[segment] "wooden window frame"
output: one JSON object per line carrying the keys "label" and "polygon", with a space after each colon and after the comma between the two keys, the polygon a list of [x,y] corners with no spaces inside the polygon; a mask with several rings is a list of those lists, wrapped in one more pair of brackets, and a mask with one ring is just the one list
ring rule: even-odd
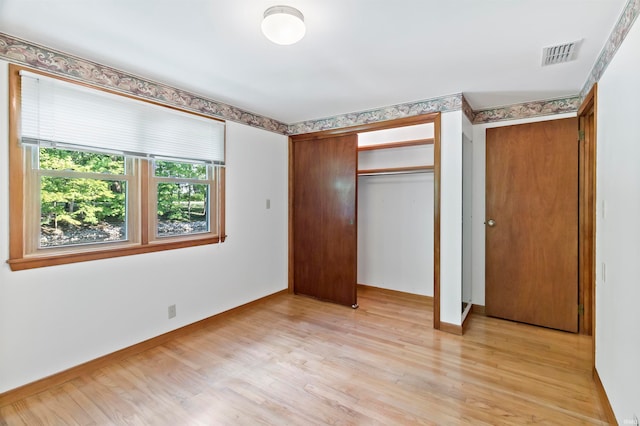
{"label": "wooden window frame", "polygon": [[[33,202],[27,196],[26,186],[29,174],[26,169],[29,149],[20,146],[20,115],[21,93],[20,70],[26,70],[72,83],[170,108],[167,106],[78,82],[44,73],[10,63],[9,70],[9,218],[10,225],[9,236],[9,258],[7,262],[13,271],[110,258],[225,242],[225,167],[212,167],[216,173],[214,185],[210,189],[215,199],[210,201],[211,232],[160,238],[150,237],[150,223],[156,220],[150,217],[157,211],[149,205],[152,169],[151,160],[137,159],[134,173],[132,189],[135,206],[128,206],[130,216],[129,241],[121,242],[92,244],[34,251],[28,247],[27,238],[33,238],[33,224],[28,224],[28,210],[34,208]],[[173,108],[188,113],[203,116],[192,112]]]}

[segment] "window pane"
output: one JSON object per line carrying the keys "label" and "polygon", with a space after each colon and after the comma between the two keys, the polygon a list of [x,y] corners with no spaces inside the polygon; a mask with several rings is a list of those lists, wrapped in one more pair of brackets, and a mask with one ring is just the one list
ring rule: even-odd
{"label": "window pane", "polygon": [[157,206],[158,220],[157,233],[158,237],[185,235],[209,231],[208,207],[209,203],[209,184],[175,183],[159,183],[157,190],[158,201]]}
{"label": "window pane", "polygon": [[127,240],[126,223],[126,181],[66,178],[43,176],[40,183],[41,204],[40,217],[41,218],[39,243],[41,248],[112,241]]}
{"label": "window pane", "polygon": [[206,179],[207,177],[206,164],[191,163],[177,162],[171,161],[157,160],[154,162],[155,166],[155,176],[162,177],[187,178],[200,179]]}
{"label": "window pane", "polygon": [[104,154],[88,152],[68,150],[53,148],[39,148],[39,168],[45,170],[65,170],[81,172],[107,173],[110,174],[124,174],[125,170],[125,161],[124,156],[118,155]]}

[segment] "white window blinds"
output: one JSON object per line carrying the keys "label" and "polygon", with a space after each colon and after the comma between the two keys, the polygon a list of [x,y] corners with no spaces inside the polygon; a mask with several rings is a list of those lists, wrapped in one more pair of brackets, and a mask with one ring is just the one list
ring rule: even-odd
{"label": "white window blinds", "polygon": [[203,161],[215,164],[224,164],[224,122],[218,121],[133,99],[27,72],[21,71],[22,114],[21,119],[21,140],[22,144],[55,145],[68,146],[96,150],[106,150],[120,152],[129,155],[147,157],[163,157],[195,161]]}

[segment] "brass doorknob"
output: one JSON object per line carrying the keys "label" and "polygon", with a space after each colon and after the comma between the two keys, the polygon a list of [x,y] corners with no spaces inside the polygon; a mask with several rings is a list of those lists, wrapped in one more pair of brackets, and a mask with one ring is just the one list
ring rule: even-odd
{"label": "brass doorknob", "polygon": [[494,227],[496,223],[493,219],[489,219],[486,223],[489,227]]}

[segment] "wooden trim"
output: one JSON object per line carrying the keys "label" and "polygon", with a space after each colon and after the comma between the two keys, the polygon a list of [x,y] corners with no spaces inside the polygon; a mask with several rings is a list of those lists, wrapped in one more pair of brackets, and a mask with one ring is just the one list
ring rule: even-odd
{"label": "wooden trim", "polygon": [[420,139],[404,141],[384,143],[371,145],[362,146],[358,146],[358,151],[364,151],[384,149],[400,148],[405,147],[416,146],[429,145],[434,144],[434,138],[429,138],[425,139]]}
{"label": "wooden trim", "polygon": [[[217,231],[219,236],[219,242],[223,242],[227,239],[225,223],[226,225],[226,167],[218,167],[219,171],[219,181],[217,184],[217,189],[219,193],[219,205],[216,207],[218,212],[219,228]],[[225,143],[226,145],[226,138]]]}
{"label": "wooden trim", "polygon": [[471,310],[470,310],[463,320],[462,325],[462,334],[464,334],[468,328],[468,327],[471,322],[470,318],[471,318],[473,314]]}
{"label": "wooden trim", "polygon": [[353,297],[354,303],[352,304],[352,308],[358,308],[358,285],[357,281],[358,271],[358,260],[357,262],[358,254],[358,225],[359,211],[358,207],[359,193],[359,189],[358,170],[360,166],[359,163],[359,156],[357,150],[358,137],[356,134],[355,139],[355,152],[353,152],[355,159],[355,166],[354,177],[355,191],[354,214],[354,221],[353,226],[355,226],[355,260],[353,263],[353,275],[355,278],[355,284],[353,287]]}
{"label": "wooden trim", "polygon": [[407,292],[379,287],[365,284],[358,283],[357,286],[360,289],[372,289],[378,292],[385,293],[392,295],[407,295],[418,298],[423,298],[424,300],[433,303],[433,297],[431,296],[423,295]]}
{"label": "wooden trim", "polygon": [[473,304],[471,310],[471,312],[475,315],[479,315],[486,316],[486,309],[484,305],[479,305]]}
{"label": "wooden trim", "polygon": [[583,314],[579,319],[579,332],[583,334],[592,335],[592,358],[595,366],[595,266],[596,190],[597,102],[597,83],[595,83],[585,98],[578,111],[580,141],[579,142],[579,266],[578,270],[579,280],[579,304],[583,306]]}
{"label": "wooden trim", "polygon": [[439,330],[448,333],[462,336],[463,334],[463,326],[461,325],[457,325],[445,322],[440,322],[440,325]]}
{"label": "wooden trim", "polygon": [[441,329],[440,316],[440,256],[441,218],[440,214],[441,208],[441,118],[439,113],[435,118],[434,123],[434,309],[433,311],[434,329]]}
{"label": "wooden trim", "polygon": [[[149,236],[152,227],[155,228],[154,224],[157,220],[145,221],[141,218],[149,218],[149,204],[151,201],[149,187],[149,181],[151,176],[151,172],[148,161],[140,161],[138,167],[138,172],[140,176],[146,176],[145,180],[138,177],[140,184],[139,198],[140,214],[138,220],[142,219],[143,220],[137,224],[140,230],[140,241],[142,245],[148,245],[150,240]],[[147,222],[152,222],[147,224],[147,226],[142,226],[142,224]]]}
{"label": "wooden trim", "polygon": [[331,137],[339,135],[356,133],[393,128],[425,123],[434,122],[441,113],[437,112],[390,120],[364,124],[348,127],[315,132],[295,135],[290,136],[294,141],[303,140],[310,140]]}
{"label": "wooden trim", "polygon": [[578,116],[584,115],[586,110],[589,109],[596,104],[597,94],[597,87],[598,83],[594,83],[589,92],[585,97],[580,106],[578,110],[577,115]]}
{"label": "wooden trim", "polygon": [[17,258],[22,257],[24,250],[24,194],[23,151],[19,146],[20,134],[19,126],[20,118],[21,86],[19,73],[22,68],[13,64],[9,64],[9,155],[9,223],[10,247],[9,254],[10,258]]}
{"label": "wooden trim", "polygon": [[423,171],[425,172],[434,170],[434,166],[430,165],[426,165],[422,166],[410,166],[390,168],[369,169],[359,170],[357,171],[358,175],[371,174],[387,174],[407,172],[419,172]]}
{"label": "wooden trim", "polygon": [[288,211],[289,222],[288,225],[288,290],[290,294],[294,294],[294,178],[293,180],[294,172],[294,143],[292,138],[290,137],[288,141],[289,160],[288,169]]}
{"label": "wooden trim", "polygon": [[0,394],[0,406],[5,406],[71,380],[79,376],[99,369],[107,365],[113,364],[177,338],[181,337],[207,327],[215,325],[219,321],[227,319],[274,297],[288,293],[285,289],[201,320],[122,349],[70,368],[47,377]]}
{"label": "wooden trim", "polygon": [[609,424],[614,425],[618,425],[616,417],[611,405],[605,389],[601,380],[597,370],[594,366],[593,371],[593,379],[595,384],[596,390],[601,401],[602,406],[605,413],[606,418]]}
{"label": "wooden trim", "polygon": [[216,236],[197,239],[181,240],[169,242],[155,243],[151,243],[143,246],[139,245],[124,247],[119,246],[111,249],[77,252],[64,252],[51,256],[39,256],[25,257],[6,260],[12,271],[16,271],[88,261],[148,253],[212,244],[225,241]]}

